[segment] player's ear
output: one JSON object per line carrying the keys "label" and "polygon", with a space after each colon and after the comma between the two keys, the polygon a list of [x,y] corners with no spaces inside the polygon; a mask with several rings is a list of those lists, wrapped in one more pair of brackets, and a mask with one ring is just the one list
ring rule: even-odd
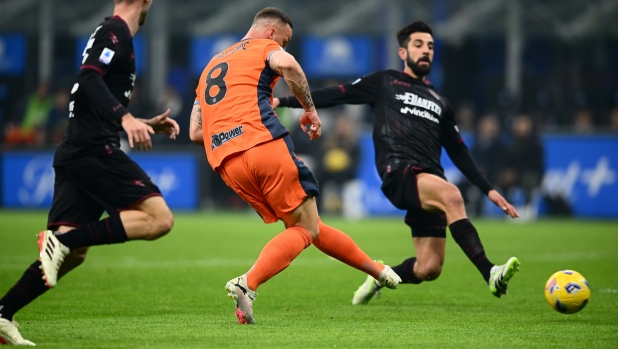
{"label": "player's ear", "polygon": [[400,47],[398,50],[398,54],[401,60],[405,61],[407,58],[407,49]]}

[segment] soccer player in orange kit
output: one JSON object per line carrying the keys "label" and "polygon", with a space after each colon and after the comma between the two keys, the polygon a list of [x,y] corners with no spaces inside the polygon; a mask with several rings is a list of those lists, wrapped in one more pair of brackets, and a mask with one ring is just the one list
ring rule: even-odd
{"label": "soccer player in orange kit", "polygon": [[394,289],[401,280],[390,268],[372,260],[344,233],[323,223],[318,215],[315,197],[319,195],[318,184],[311,172],[294,153],[294,146],[289,136],[289,131],[282,125],[271,106],[273,88],[282,76],[305,110],[300,120],[302,128],[313,141],[321,135],[321,124],[313,103],[306,77],[294,57],[283,50],[292,38],[292,23],[289,17],[279,9],[270,7],[258,12],[248,33],[241,41],[214,56],[203,71],[196,93],[196,99],[191,116],[190,136],[193,142],[204,145],[209,163],[230,187],[257,211],[265,223],[284,222],[286,230],[276,236],[265,245],[253,266],[244,274],[229,281],[225,286],[229,296],[235,300],[238,323],[255,324],[252,307],[258,286],[286,268],[302,251],[313,243],[321,251],[376,278],[383,285]]}

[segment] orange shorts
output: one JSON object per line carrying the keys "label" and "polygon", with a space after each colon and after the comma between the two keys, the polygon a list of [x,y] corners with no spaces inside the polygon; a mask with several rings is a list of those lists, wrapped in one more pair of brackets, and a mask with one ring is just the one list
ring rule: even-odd
{"label": "orange shorts", "polygon": [[307,197],[319,196],[319,188],[316,180],[311,172],[302,161],[294,153],[294,146],[289,136],[286,136],[261,144],[242,152],[233,155],[224,160],[218,171],[225,183],[231,188],[245,201],[254,208],[266,223],[274,223],[300,206]]}

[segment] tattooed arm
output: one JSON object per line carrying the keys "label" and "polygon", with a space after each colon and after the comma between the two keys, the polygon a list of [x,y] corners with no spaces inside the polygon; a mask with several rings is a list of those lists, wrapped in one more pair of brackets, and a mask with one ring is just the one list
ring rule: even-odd
{"label": "tattooed arm", "polygon": [[202,121],[201,108],[199,104],[194,104],[191,114],[190,123],[190,139],[196,144],[204,146],[204,142],[202,128]]}
{"label": "tattooed arm", "polygon": [[[283,77],[293,93],[301,104],[305,111],[300,119],[301,127],[309,136],[311,140],[317,139],[321,134],[321,123],[315,108],[307,79],[302,69],[299,64],[292,55],[284,51],[275,51],[270,55],[269,62],[271,68],[278,74]],[[308,124],[311,127],[307,128]]]}

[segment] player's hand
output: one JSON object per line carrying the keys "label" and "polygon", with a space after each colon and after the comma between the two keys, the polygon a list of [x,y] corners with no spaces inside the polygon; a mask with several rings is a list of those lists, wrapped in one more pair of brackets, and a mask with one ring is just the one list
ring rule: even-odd
{"label": "player's hand", "polygon": [[512,218],[516,218],[520,216],[519,215],[515,208],[509,203],[507,202],[505,198],[500,195],[496,190],[491,190],[488,194],[488,198],[497,206],[500,208],[508,215]]}
{"label": "player's hand", "polygon": [[175,120],[169,117],[171,111],[168,109],[167,111],[153,118],[148,120],[144,120],[145,123],[149,125],[153,128],[154,132],[158,134],[163,133],[169,134],[171,139],[175,140],[179,132],[179,126]]}
{"label": "player's hand", "polygon": [[280,99],[275,97],[272,101],[272,105],[271,105],[273,109],[277,108],[278,107],[280,103]]}
{"label": "player's hand", "polygon": [[138,150],[142,150],[146,152],[152,148],[152,143],[150,135],[155,133],[152,127],[139,119],[134,118],[129,112],[122,117],[121,122],[122,126],[127,134],[130,147],[133,148],[135,144],[135,146]]}
{"label": "player's hand", "polygon": [[[300,125],[303,131],[309,135],[310,140],[315,140],[321,136],[321,122],[318,115],[316,109],[309,111],[304,111],[300,118]],[[308,130],[307,125],[311,125]]]}

